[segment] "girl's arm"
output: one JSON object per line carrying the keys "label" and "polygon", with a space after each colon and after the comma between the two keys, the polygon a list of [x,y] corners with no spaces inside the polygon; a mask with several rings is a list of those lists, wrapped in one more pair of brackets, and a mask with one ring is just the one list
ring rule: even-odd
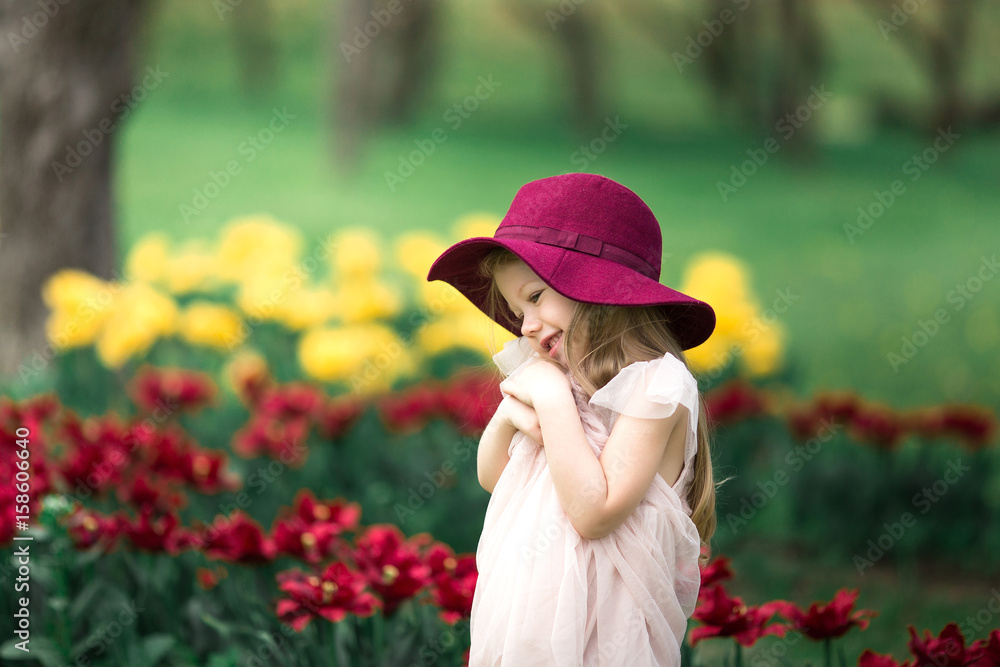
{"label": "girl's arm", "polygon": [[514,435],[518,430],[525,432],[537,442],[542,443],[542,437],[535,410],[512,396],[506,396],[501,402],[481,437],[477,455],[477,469],[479,484],[488,492],[492,494],[496,484],[509,461],[508,450]]}
{"label": "girl's arm", "polygon": [[541,433],[546,443],[546,458],[557,494],[573,526],[583,538],[596,539],[609,534],[633,512],[647,492],[661,462],[672,430],[686,417],[686,410],[678,410],[665,419],[642,419],[620,414],[599,459],[594,453],[586,438],[577,407],[566,377],[559,370],[549,371],[544,362],[524,371],[519,382],[504,385],[505,392],[531,401],[538,417]]}

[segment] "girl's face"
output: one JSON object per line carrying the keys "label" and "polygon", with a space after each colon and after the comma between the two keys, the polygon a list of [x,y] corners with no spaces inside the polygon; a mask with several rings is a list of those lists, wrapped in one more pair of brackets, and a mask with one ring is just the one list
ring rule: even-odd
{"label": "girl's face", "polygon": [[521,333],[529,342],[535,351],[544,358],[551,359],[567,369],[564,334],[568,329],[578,303],[558,293],[541,280],[525,263],[519,261],[501,266],[494,274],[494,280],[514,316],[521,323]]}

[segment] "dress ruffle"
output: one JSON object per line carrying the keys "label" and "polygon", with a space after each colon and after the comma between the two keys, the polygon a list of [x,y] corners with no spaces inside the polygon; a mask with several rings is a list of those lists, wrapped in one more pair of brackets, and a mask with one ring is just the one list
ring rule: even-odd
{"label": "dress ruffle", "polygon": [[[473,601],[470,667],[538,665],[637,666],[678,665],[688,618],[694,610],[700,582],[698,563],[700,539],[683,496],[691,474],[689,463],[697,449],[686,446],[684,470],[672,487],[658,473],[638,508],[611,534],[598,539],[584,539],[575,531],[557,496],[546,461],[544,448],[518,431],[509,448],[510,459],[493,490],[477,552],[479,578]],[[683,404],[691,414],[689,435],[695,432],[697,414],[697,383],[681,362],[668,354],[664,358],[630,365],[588,399],[569,375],[584,431],[595,455],[600,456],[618,414],[661,419]],[[508,342],[493,360],[508,378],[539,357],[522,337]]]}

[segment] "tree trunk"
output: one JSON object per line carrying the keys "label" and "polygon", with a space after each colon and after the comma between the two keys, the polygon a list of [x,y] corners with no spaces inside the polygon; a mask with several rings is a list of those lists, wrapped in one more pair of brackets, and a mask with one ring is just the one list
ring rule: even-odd
{"label": "tree trunk", "polygon": [[277,46],[274,26],[275,22],[274,12],[269,0],[242,0],[239,5],[232,6],[232,28],[240,75],[241,86],[245,94],[252,96],[260,96],[272,89],[277,75]]}
{"label": "tree trunk", "polygon": [[43,330],[47,312],[40,295],[44,281],[61,268],[76,267],[110,279],[116,264],[114,202],[111,175],[118,127],[164,75],[151,66],[140,88],[132,89],[135,46],[147,4],[146,0],[55,0],[50,3],[4,1],[0,5],[0,184],[0,330],[0,377],[16,375],[33,360],[50,358]]}
{"label": "tree trunk", "polygon": [[383,0],[343,0],[339,10],[339,22],[333,33],[338,40],[332,56],[338,81],[331,107],[335,112],[330,116],[333,157],[337,166],[345,173],[353,172],[358,165],[364,145],[372,132],[389,124],[403,125],[413,119],[422,95],[430,86],[437,57],[439,6],[432,0],[413,0],[400,3]]}

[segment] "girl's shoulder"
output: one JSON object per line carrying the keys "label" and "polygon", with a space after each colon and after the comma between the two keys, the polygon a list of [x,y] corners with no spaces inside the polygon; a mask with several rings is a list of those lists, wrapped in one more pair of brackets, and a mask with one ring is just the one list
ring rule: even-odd
{"label": "girl's shoulder", "polygon": [[606,384],[595,392],[589,401],[590,405],[604,408],[620,414],[644,418],[664,418],[672,415],[678,405],[684,405],[692,415],[698,415],[698,382],[683,362],[668,352],[663,357],[651,360],[634,362],[624,367]]}

